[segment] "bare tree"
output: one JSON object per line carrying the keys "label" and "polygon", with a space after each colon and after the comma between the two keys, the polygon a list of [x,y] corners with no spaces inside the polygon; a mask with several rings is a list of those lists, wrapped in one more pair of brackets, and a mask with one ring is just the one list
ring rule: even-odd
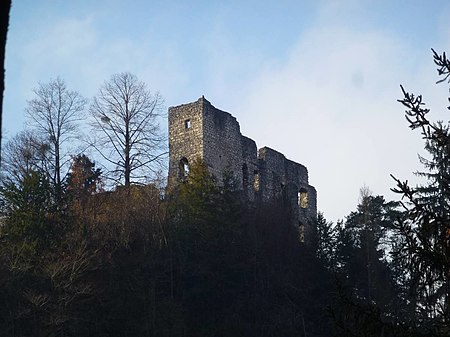
{"label": "bare tree", "polygon": [[84,118],[84,109],[87,101],[78,92],[69,90],[62,79],[58,78],[47,83],[40,83],[38,87],[33,91],[36,97],[28,102],[28,107],[26,111],[31,125],[40,137],[49,144],[47,156],[49,166],[47,173],[57,189],[61,189],[61,183],[64,177],[61,172],[63,167],[67,164],[70,159],[69,151],[67,146],[77,135],[77,128],[78,122]]}
{"label": "bare tree", "polygon": [[90,108],[90,112],[93,118],[93,126],[98,138],[90,143],[98,152],[112,167],[108,173],[108,178],[112,179],[117,183],[123,182],[126,187],[133,182],[142,182],[149,178],[162,164],[162,160],[166,154],[164,150],[165,139],[161,133],[157,118],[161,115],[163,100],[159,93],[151,93],[147,88],[144,82],[140,81],[135,75],[128,73],[120,73],[114,75],[101,87]]}
{"label": "bare tree", "polygon": [[2,171],[3,177],[15,183],[20,183],[23,179],[34,171],[45,169],[45,159],[48,145],[42,142],[37,135],[30,130],[25,130],[20,132],[8,141],[3,148],[3,154]]}

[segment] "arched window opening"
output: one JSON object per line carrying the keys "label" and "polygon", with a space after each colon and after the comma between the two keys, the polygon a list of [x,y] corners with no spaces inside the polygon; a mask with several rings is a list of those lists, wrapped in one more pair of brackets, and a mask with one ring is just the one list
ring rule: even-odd
{"label": "arched window opening", "polygon": [[253,185],[254,191],[258,192],[260,188],[260,176],[258,170],[255,170],[254,173],[254,180]]}
{"label": "arched window opening", "polygon": [[305,227],[303,223],[301,222],[299,222],[298,227],[298,236],[299,242],[305,242]]}
{"label": "arched window opening", "polygon": [[305,189],[301,189],[298,193],[298,204],[300,207],[301,208],[308,208],[308,193]]}
{"label": "arched window opening", "polygon": [[179,166],[179,175],[181,179],[184,179],[188,176],[189,172],[189,165],[188,160],[184,157],[180,159]]}

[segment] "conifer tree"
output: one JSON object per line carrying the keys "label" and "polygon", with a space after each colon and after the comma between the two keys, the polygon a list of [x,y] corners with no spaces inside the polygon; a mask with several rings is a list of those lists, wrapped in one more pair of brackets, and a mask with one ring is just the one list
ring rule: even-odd
{"label": "conifer tree", "polygon": [[[416,321],[432,329],[438,335],[446,336],[450,335],[450,126],[448,122],[439,121],[433,122],[427,117],[430,110],[426,107],[421,95],[417,96],[408,92],[401,86],[404,97],[398,101],[406,107],[406,118],[412,130],[419,130],[425,143],[425,147],[428,157],[420,157],[420,161],[424,166],[425,170],[418,174],[426,178],[426,184],[422,186],[412,187],[407,181],[403,182],[395,178],[397,185],[394,191],[402,195],[403,201],[407,216],[404,220],[398,223],[396,230],[404,245],[398,248],[395,254],[396,259],[408,270],[409,284],[412,290],[412,300],[415,304]],[[450,62],[445,53],[441,55],[433,50],[433,56],[440,78],[437,83],[448,82],[450,75]]]}

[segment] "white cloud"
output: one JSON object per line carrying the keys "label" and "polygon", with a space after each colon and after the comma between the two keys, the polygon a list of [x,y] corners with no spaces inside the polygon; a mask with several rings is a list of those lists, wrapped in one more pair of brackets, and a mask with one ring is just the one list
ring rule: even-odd
{"label": "white cloud", "polygon": [[410,132],[404,119],[401,105],[395,101],[401,96],[399,84],[405,81],[414,83],[418,80],[406,61],[410,57],[418,57],[399,41],[377,32],[356,32],[333,26],[312,30],[303,36],[292,51],[288,62],[278,67],[271,67],[262,71],[249,88],[251,94],[240,110],[239,117],[243,132],[258,141],[258,146],[270,146],[286,154],[289,158],[304,164],[309,168],[310,182],[317,187],[319,209],[325,211],[325,215],[334,220],[342,218],[355,208],[360,187],[366,184],[376,193],[394,197],[388,190],[395,185],[389,176],[391,172],[403,178],[411,178],[411,172],[417,168],[417,154],[421,147],[420,136]]}

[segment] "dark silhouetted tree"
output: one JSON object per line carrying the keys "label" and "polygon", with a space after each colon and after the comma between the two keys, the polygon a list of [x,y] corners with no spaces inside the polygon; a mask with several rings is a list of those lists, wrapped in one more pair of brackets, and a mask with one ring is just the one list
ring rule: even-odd
{"label": "dark silhouetted tree", "polygon": [[46,175],[39,171],[29,171],[19,182],[5,181],[1,183],[0,190],[0,197],[2,201],[3,214],[5,215],[4,223],[1,227],[2,233],[7,236],[9,241],[13,242],[24,243],[28,246],[32,247],[46,245],[50,244],[56,230],[51,216],[54,212],[54,205],[52,199],[52,188]]}
{"label": "dark silhouetted tree", "polygon": [[401,217],[401,213],[398,211],[399,203],[395,202],[386,202],[383,196],[373,196],[367,187],[363,187],[360,193],[360,199],[356,212],[353,212],[347,217],[345,225],[354,235],[353,239],[355,251],[354,259],[350,263],[350,270],[354,271],[348,276],[353,277],[353,279],[362,296],[367,299],[369,303],[374,302],[381,306],[389,305],[390,300],[395,298],[392,293],[393,281],[390,274],[385,252],[388,241],[387,233],[392,228],[394,223]]}
{"label": "dark silhouetted tree", "polygon": [[[408,271],[415,305],[416,321],[425,326],[433,327],[436,334],[447,337],[450,333],[450,126],[448,122],[433,122],[427,117],[430,110],[426,107],[421,95],[417,96],[408,92],[402,86],[403,98],[398,101],[406,107],[406,118],[412,130],[419,130],[424,140],[427,157],[420,156],[420,162],[425,166],[425,171],[417,174],[426,178],[426,182],[423,186],[412,187],[407,181],[403,182],[394,178],[398,184],[394,191],[402,195],[407,217],[396,226],[397,234],[403,243],[395,253],[395,257]],[[433,50],[433,56],[440,78],[439,83],[449,81],[450,71],[450,61],[444,52],[441,56]]]}
{"label": "dark silhouetted tree", "polygon": [[336,227],[333,226],[333,223],[326,220],[322,212],[319,212],[317,216],[316,229],[317,227],[317,244],[316,253],[317,257],[324,265],[329,270],[336,270],[336,258],[335,260],[337,234]]}
{"label": "dark silhouetted tree", "polygon": [[67,183],[69,191],[79,194],[81,193],[89,195],[97,192],[101,190],[101,169],[95,167],[95,163],[92,162],[86,155],[82,154],[77,156],[73,158],[69,174],[68,175]]}

